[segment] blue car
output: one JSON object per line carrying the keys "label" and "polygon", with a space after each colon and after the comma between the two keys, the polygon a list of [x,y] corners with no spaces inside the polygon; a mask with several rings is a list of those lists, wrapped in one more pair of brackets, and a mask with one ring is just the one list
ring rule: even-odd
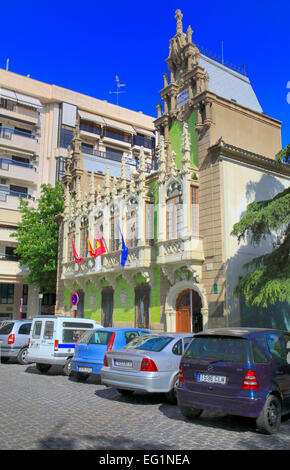
{"label": "blue car", "polygon": [[150,333],[150,331],[137,328],[116,328],[108,327],[105,328],[89,330],[84,333],[77,342],[75,346],[75,352],[71,362],[72,366],[72,374],[79,380],[85,381],[89,376],[89,374],[100,374],[103,366],[105,353],[113,349],[121,349],[127,344],[139,335]]}

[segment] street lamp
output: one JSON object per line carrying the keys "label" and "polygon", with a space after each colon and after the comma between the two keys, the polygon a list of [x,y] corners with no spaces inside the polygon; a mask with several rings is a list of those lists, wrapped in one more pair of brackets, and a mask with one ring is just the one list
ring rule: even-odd
{"label": "street lamp", "polygon": [[43,294],[41,290],[38,295],[39,301],[39,315],[41,315],[41,307],[43,296]]}

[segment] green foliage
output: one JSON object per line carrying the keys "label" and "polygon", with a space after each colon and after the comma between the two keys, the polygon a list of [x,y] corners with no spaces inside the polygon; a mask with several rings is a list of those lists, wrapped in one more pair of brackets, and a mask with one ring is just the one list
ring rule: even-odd
{"label": "green foliage", "polygon": [[273,199],[258,202],[254,202],[248,205],[246,214],[242,218],[233,228],[232,235],[236,235],[239,241],[249,235],[251,243],[255,246],[259,244],[261,240],[274,232],[280,232],[282,242],[278,244],[274,247],[272,252],[255,258],[249,263],[245,265],[249,271],[239,281],[235,289],[235,294],[244,296],[247,305],[252,305],[265,307],[278,301],[290,301],[290,259],[289,255],[290,251],[290,187],[277,194]]}
{"label": "green foliage", "polygon": [[29,284],[36,283],[46,292],[55,292],[56,286],[57,264],[59,225],[56,218],[57,215],[63,212],[64,198],[63,200],[64,189],[62,184],[57,183],[55,187],[48,185],[41,185],[41,194],[36,208],[28,206],[28,201],[20,198],[20,210],[22,218],[17,230],[12,236],[16,238],[19,244],[15,251],[20,257],[20,266],[27,266],[29,273],[24,277]]}
{"label": "green foliage", "polygon": [[290,158],[290,144],[276,154],[275,158],[278,162],[282,162],[282,160],[285,156],[286,157]]}

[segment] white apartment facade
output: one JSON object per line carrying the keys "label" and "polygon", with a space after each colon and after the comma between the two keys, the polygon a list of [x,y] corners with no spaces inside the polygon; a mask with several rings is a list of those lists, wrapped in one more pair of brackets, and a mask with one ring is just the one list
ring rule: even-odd
{"label": "white apartment facade", "polygon": [[54,185],[57,180],[61,181],[65,168],[65,159],[77,122],[80,128],[84,170],[102,175],[108,166],[111,176],[119,178],[122,158],[126,158],[128,180],[131,173],[138,165],[138,157],[141,146],[144,149],[148,171],[154,166],[155,136],[153,118],[142,113],[133,111],[60,87],[40,82],[24,76],[0,69],[0,319],[32,317],[39,313],[53,313],[55,300],[54,295],[45,295],[40,303],[39,289],[37,285],[27,285],[24,280],[25,270],[20,264],[14,250],[17,245],[16,239],[10,237],[17,227],[20,220],[19,197],[27,199],[31,205],[35,205],[40,194],[42,183]]}

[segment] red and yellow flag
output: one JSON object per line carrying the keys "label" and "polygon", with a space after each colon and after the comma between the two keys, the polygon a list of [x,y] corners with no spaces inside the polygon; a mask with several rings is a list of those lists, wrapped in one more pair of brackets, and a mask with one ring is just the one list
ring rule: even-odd
{"label": "red and yellow flag", "polygon": [[99,229],[98,233],[98,237],[96,243],[96,249],[94,253],[94,256],[95,258],[106,252],[106,251],[102,238],[100,231]]}

